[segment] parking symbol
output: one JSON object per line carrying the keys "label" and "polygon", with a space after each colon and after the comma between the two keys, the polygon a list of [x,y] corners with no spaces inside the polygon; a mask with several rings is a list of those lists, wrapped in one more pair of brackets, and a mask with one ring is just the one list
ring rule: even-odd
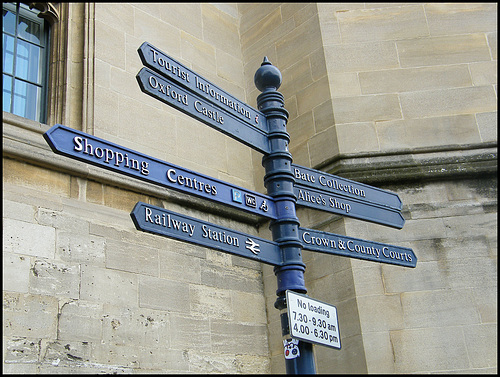
{"label": "parking symbol", "polygon": [[249,194],[245,194],[245,204],[250,207],[256,208],[257,207],[257,203],[256,198],[255,196]]}
{"label": "parking symbol", "polygon": [[242,193],[238,190],[232,189],[232,199],[233,201],[238,203],[242,203]]}

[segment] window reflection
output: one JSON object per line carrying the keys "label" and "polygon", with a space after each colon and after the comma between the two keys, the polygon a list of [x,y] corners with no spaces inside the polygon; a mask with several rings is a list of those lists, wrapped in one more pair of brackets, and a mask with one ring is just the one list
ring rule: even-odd
{"label": "window reflection", "polygon": [[46,90],[47,46],[47,39],[48,30],[43,20],[37,17],[36,12],[31,11],[25,4],[13,3],[3,3],[3,110],[37,121],[44,121],[45,111],[42,105],[45,101],[44,96]]}

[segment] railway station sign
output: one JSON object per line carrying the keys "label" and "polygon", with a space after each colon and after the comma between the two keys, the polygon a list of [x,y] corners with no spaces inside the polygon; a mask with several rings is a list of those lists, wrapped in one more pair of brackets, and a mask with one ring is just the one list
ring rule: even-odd
{"label": "railway station sign", "polygon": [[159,207],[147,204],[139,201],[134,208],[131,214],[132,219],[137,229],[147,232],[195,244],[275,266],[280,266],[282,263],[280,250],[277,243],[247,234],[181,214]]}
{"label": "railway station sign", "polygon": [[305,341],[339,349],[341,348],[338,320],[336,307],[314,299],[302,294],[288,290],[286,291],[287,311],[289,323],[290,334],[292,338],[300,339]]}
{"label": "railway station sign", "polygon": [[216,179],[146,155],[60,124],[56,124],[43,135],[52,150],[56,153],[144,181],[171,189],[200,197],[272,219],[277,217],[274,199],[269,196],[256,192]]}
{"label": "railway station sign", "polygon": [[417,258],[412,249],[371,241],[310,229],[304,228],[299,228],[299,234],[303,249],[313,251],[342,256],[407,267],[415,268],[417,263]]}

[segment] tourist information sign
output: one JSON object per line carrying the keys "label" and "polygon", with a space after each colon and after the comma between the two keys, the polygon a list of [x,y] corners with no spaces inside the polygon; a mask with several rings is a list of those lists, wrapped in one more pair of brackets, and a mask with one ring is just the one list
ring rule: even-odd
{"label": "tourist information sign", "polygon": [[337,313],[336,307],[314,299],[302,294],[287,290],[286,295],[290,334],[292,338],[300,339],[305,341],[339,349],[341,348]]}
{"label": "tourist information sign", "polygon": [[296,187],[306,187],[324,191],[336,196],[340,195],[359,200],[360,201],[389,207],[398,210],[402,210],[402,202],[397,194],[372,186],[340,177],[317,170],[293,164],[292,168],[296,182]]}
{"label": "tourist information sign", "polygon": [[405,220],[400,211],[389,207],[371,203],[357,199],[347,197],[318,190],[295,184],[293,189],[297,199],[297,205],[316,209],[380,224],[400,229],[404,226]]}
{"label": "tourist information sign", "polygon": [[174,82],[164,78],[148,68],[142,68],[136,76],[141,89],[145,93],[163,102],[221,132],[264,154],[268,154],[270,150],[267,131],[249,125],[231,112],[216,105],[199,95],[187,90]]}
{"label": "tourist information sign", "polygon": [[139,201],[134,208],[131,214],[132,219],[137,229],[155,234],[215,249],[221,251],[275,266],[278,266],[282,264],[281,256],[279,247],[277,243],[230,229],[224,227],[170,211],[163,208],[150,205]]}
{"label": "tourist information sign", "polygon": [[251,128],[257,128],[267,133],[267,124],[265,115],[247,104],[239,100],[216,85],[201,76],[155,47],[147,42],[145,42],[139,47],[138,52],[142,62],[145,66],[152,69],[161,75],[193,92],[212,104],[217,106],[229,112]]}
{"label": "tourist information sign", "polygon": [[214,201],[275,220],[277,216],[274,199],[269,196],[240,187],[160,160],[71,128],[62,125],[56,124],[43,135],[45,139],[55,153],[85,162],[151,183]]}
{"label": "tourist information sign", "polygon": [[306,228],[299,228],[299,234],[303,249],[354,258],[414,268],[416,267],[417,259],[412,249],[370,241],[360,239]]}

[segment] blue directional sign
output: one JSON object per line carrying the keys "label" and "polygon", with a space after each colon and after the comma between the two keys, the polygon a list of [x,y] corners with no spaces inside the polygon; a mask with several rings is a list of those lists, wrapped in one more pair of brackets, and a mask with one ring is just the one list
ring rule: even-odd
{"label": "blue directional sign", "polygon": [[[217,179],[168,163],[71,128],[58,124],[47,131],[43,136],[54,152],[72,158],[151,183],[214,201],[240,209],[272,219],[277,219],[275,203],[271,197],[233,185]],[[251,196],[254,200],[250,202],[244,201],[245,197]]]}
{"label": "blue directional sign", "polygon": [[360,259],[414,268],[416,267],[417,259],[412,249],[359,239],[311,229],[303,228],[299,228],[299,233],[302,244],[302,248],[307,250]]}
{"label": "blue directional sign", "polygon": [[389,207],[369,203],[339,195],[336,195],[298,185],[294,185],[294,193],[297,197],[297,205],[316,209],[337,214],[372,222],[400,229],[404,226],[405,220],[400,211]]}
{"label": "blue directional sign", "polygon": [[215,105],[201,96],[185,89],[177,84],[164,78],[148,68],[142,68],[136,76],[141,89],[145,93],[169,105],[217,130],[264,154],[270,154],[270,148],[267,131],[249,125],[231,112],[227,110]]}
{"label": "blue directional sign", "polygon": [[159,207],[150,205],[139,201],[134,208],[131,214],[132,219],[137,229],[147,232],[215,249],[224,252],[250,259],[275,266],[280,266],[282,263],[280,249],[277,243],[260,238],[187,216]]}
{"label": "blue directional sign", "polygon": [[206,101],[229,112],[250,127],[260,129],[267,133],[267,124],[265,115],[247,104],[239,100],[216,85],[204,78],[147,42],[145,42],[139,47],[138,52],[142,62],[145,66],[152,69],[164,77],[182,86],[201,97]]}
{"label": "blue directional sign", "polygon": [[397,194],[382,189],[357,182],[320,171],[293,164],[292,169],[297,187],[303,186],[326,192],[331,194],[345,196],[372,204],[376,204],[393,208],[400,211],[402,207],[402,202]]}

